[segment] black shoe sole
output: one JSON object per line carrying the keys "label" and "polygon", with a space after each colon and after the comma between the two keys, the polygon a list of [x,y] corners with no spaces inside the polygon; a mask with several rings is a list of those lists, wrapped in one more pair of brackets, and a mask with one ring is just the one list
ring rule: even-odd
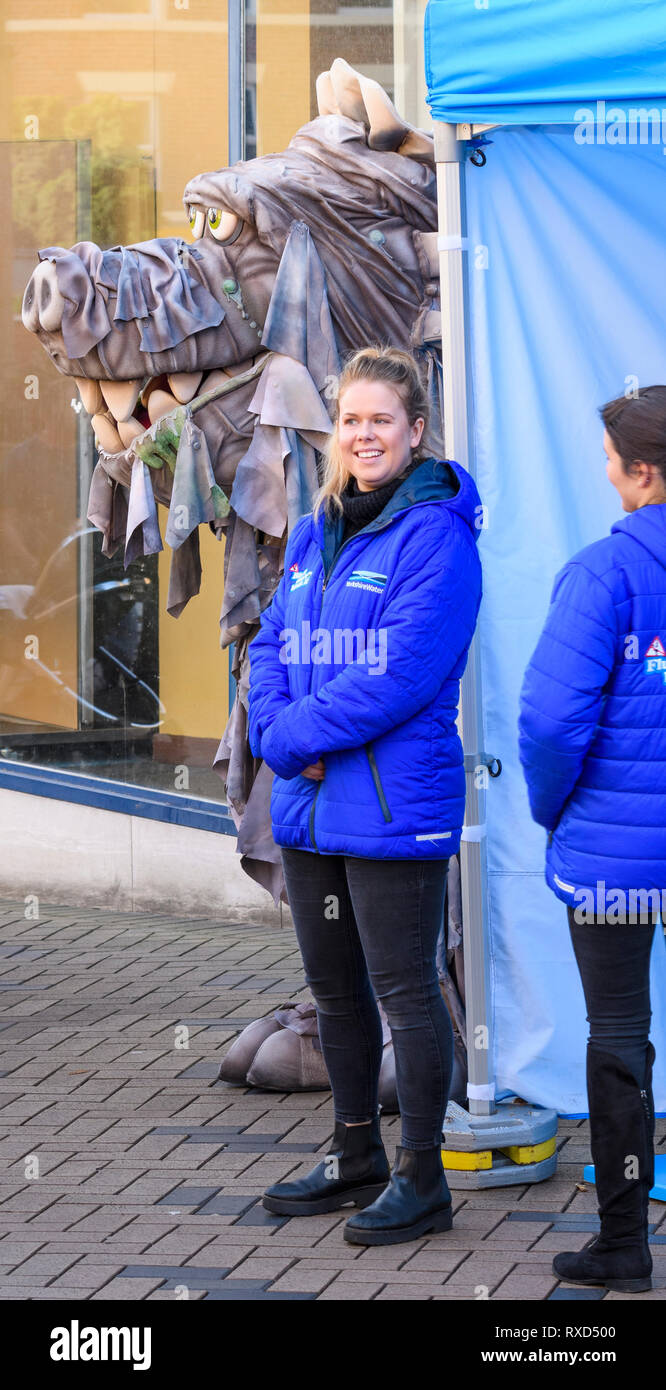
{"label": "black shoe sole", "polygon": [[386,1182],[355,1188],[327,1197],[315,1199],[293,1199],[265,1194],[262,1199],[262,1206],[271,1213],[290,1216],[321,1214],[337,1210],[351,1203],[362,1209],[374,1202],[383,1192],[388,1184],[389,1178]]}
{"label": "black shoe sole", "polygon": [[650,1291],[653,1286],[651,1276],[633,1279],[617,1279],[611,1278],[605,1279],[601,1277],[591,1278],[574,1278],[561,1274],[553,1264],[552,1269],[557,1278],[565,1283],[580,1286],[600,1287],[613,1291],[635,1293]]}
{"label": "black shoe sole", "polygon": [[347,1222],[343,1232],[343,1237],[348,1243],[373,1245],[385,1245],[405,1242],[426,1234],[444,1232],[453,1228],[452,1208],[450,1207],[419,1220],[408,1227],[399,1227],[379,1229],[357,1227]]}

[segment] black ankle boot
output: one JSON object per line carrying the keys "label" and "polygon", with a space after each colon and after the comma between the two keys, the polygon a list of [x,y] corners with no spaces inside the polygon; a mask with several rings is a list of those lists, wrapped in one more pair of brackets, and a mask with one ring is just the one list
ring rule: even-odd
{"label": "black ankle boot", "polygon": [[553,1269],[560,1279],[576,1284],[598,1286],[621,1292],[643,1292],[652,1288],[652,1261],[646,1237],[630,1246],[622,1247],[610,1242],[606,1242],[600,1234],[580,1252],[563,1252],[554,1258]]}
{"label": "black ankle boot", "polygon": [[648,1196],[654,1182],[654,1107],[652,1095],[652,1067],[656,1053],[652,1043],[648,1043],[643,1089],[639,1087],[634,1075],[616,1054],[588,1048],[587,1075],[591,1141],[601,1225],[600,1234],[580,1252],[562,1252],[553,1260],[553,1270],[561,1278],[573,1283],[600,1286],[623,1292],[641,1292],[651,1289],[652,1258],[648,1246]]}
{"label": "black ankle boot", "polygon": [[424,1234],[449,1230],[452,1226],[452,1202],[441,1158],[441,1145],[434,1149],[419,1151],[397,1147],[396,1161],[389,1184],[373,1204],[360,1213],[353,1215],[346,1224],[342,1234],[349,1243],[381,1245],[403,1242]]}
{"label": "black ankle boot", "polygon": [[328,1152],[312,1171],[300,1180],[276,1184],[268,1188],[263,1197],[263,1206],[271,1212],[288,1215],[309,1215],[334,1211],[351,1202],[360,1207],[370,1204],[379,1196],[389,1181],[390,1168],[380,1135],[380,1121],[378,1113],[368,1124],[348,1126],[336,1120],[332,1144]]}

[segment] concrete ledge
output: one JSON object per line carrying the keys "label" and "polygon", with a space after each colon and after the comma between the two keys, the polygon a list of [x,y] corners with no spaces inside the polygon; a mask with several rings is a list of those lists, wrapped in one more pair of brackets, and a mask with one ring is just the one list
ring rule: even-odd
{"label": "concrete ledge", "polygon": [[291,913],[286,903],[276,907],[270,894],[248,877],[241,867],[234,836],[124,814],[74,802],[56,800],[0,787],[0,832],[3,848],[0,865],[0,895],[23,898],[33,893],[55,903],[102,907],[123,911],[154,911],[222,921],[292,927]]}

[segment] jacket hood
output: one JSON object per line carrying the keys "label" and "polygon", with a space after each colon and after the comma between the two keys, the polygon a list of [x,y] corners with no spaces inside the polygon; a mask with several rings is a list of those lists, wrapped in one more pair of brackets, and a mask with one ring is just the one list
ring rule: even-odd
{"label": "jacket hood", "polygon": [[[468,471],[456,462],[426,458],[406,477],[377,517],[361,529],[365,534],[379,529],[395,514],[413,505],[429,501],[440,501],[459,514],[469,527],[475,541],[479,539],[481,500],[474,480]],[[327,519],[324,508],[313,523],[313,535],[323,552],[325,569],[329,566],[337,550],[344,525],[344,517]]]}
{"label": "jacket hood", "polygon": [[646,550],[666,569],[666,504],[650,504],[640,508],[612,526],[611,533],[622,532],[628,535]]}

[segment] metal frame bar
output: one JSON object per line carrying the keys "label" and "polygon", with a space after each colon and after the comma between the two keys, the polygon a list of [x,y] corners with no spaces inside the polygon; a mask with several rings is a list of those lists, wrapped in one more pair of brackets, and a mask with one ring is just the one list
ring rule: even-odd
{"label": "metal frame bar", "polygon": [[244,0],[228,0],[228,163],[232,164],[244,158],[245,134],[245,7]]}
{"label": "metal frame bar", "polygon": [[[460,854],[466,997],[466,1025],[468,1064],[468,1106],[470,1114],[489,1115],[495,1113],[492,1028],[489,1013],[489,983],[487,913],[487,883],[485,785],[476,770],[482,765],[481,680],[477,635],[473,640],[461,686],[461,719],[466,750],[466,818]],[[464,173],[464,147],[456,124],[434,121],[438,198],[438,236],[441,290],[445,453],[474,474],[475,466],[471,408],[468,391],[469,336],[464,257],[467,248]]]}
{"label": "metal frame bar", "polygon": [[[244,159],[245,152],[245,0],[228,0],[228,165]],[[235,644],[231,643],[228,652],[228,704],[230,713],[236,697],[236,681],[232,674]]]}

